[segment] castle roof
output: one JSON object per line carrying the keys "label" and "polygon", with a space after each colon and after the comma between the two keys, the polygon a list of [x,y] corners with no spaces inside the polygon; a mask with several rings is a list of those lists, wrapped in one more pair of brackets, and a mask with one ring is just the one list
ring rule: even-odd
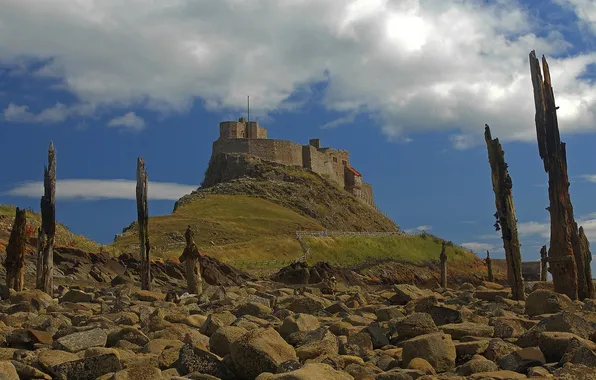
{"label": "castle roof", "polygon": [[362,176],[358,171],[353,168],[349,166],[347,166],[348,170],[349,170],[354,173],[354,174],[358,176]]}

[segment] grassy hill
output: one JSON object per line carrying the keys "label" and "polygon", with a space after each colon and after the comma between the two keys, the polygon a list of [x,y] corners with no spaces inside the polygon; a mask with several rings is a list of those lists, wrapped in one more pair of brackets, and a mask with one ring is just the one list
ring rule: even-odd
{"label": "grassy hill", "polygon": [[[302,255],[302,249],[296,238],[296,231],[320,231],[324,230],[356,232],[397,232],[400,228],[391,220],[345,191],[326,178],[298,167],[284,166],[243,155],[223,154],[212,158],[201,188],[181,198],[170,215],[149,217],[149,235],[154,257],[175,258],[183,251],[185,243],[183,235],[188,224],[196,231],[195,240],[201,252],[244,269],[278,268],[291,262]],[[342,266],[357,266],[374,260],[393,260],[419,263],[438,260],[442,240],[431,235],[411,236],[304,238],[311,249],[310,262],[323,261]],[[111,245],[119,251],[138,250],[138,226],[133,222]],[[450,260],[472,261],[477,260],[476,256],[462,248],[450,245],[447,253]]]}
{"label": "grassy hill", "polygon": [[[113,247],[107,246],[97,243],[86,237],[72,233],[64,224],[56,223],[56,235],[55,242],[56,246],[69,247],[77,248],[89,252],[100,252],[101,250],[115,254],[119,252]],[[16,207],[12,205],[6,205],[2,204],[0,207],[0,251],[4,252],[9,239],[16,211]],[[41,214],[37,212],[27,211],[26,214],[28,230],[30,230],[27,251],[34,251],[36,243],[37,229],[41,223]]]}

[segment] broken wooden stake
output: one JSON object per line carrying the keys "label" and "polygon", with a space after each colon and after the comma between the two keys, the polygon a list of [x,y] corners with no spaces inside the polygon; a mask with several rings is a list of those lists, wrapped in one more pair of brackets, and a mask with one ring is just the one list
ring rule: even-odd
{"label": "broken wooden stake", "polygon": [[487,145],[488,155],[492,176],[492,182],[495,199],[497,223],[496,224],[497,230],[501,230],[507,265],[507,277],[509,285],[511,286],[512,296],[514,300],[525,300],[525,295],[522,275],[520,246],[517,229],[517,222],[512,192],[512,181],[507,169],[508,167],[504,159],[504,152],[498,138],[492,139],[489,125],[485,125],[485,140]]}
{"label": "broken wooden stake", "polygon": [[487,249],[487,256],[485,260],[486,266],[487,264],[487,269],[488,273],[487,278],[489,282],[494,282],[494,278],[492,265],[492,261],[490,257],[490,253]]}
{"label": "broken wooden stake", "polygon": [[48,166],[44,168],[44,194],[41,198],[41,207],[42,221],[38,236],[38,245],[37,276],[36,287],[53,297],[53,253],[56,227],[55,224],[55,201],[56,179],[56,152],[51,141],[48,151]]}
{"label": "broken wooden stake", "polygon": [[440,267],[441,273],[440,286],[443,288],[447,288],[447,262],[446,247],[446,243],[447,242],[443,241],[440,256]]}
{"label": "broken wooden stake", "polygon": [[144,158],[138,157],[137,166],[137,171],[136,175],[137,179],[136,191],[137,211],[139,232],[141,269],[141,289],[146,290],[151,290],[150,253],[150,247],[148,233],[148,202],[147,198],[148,190],[148,177],[145,168]]}
{"label": "broken wooden stake", "polygon": [[179,258],[180,263],[185,263],[187,284],[187,293],[194,294],[200,295],[202,292],[202,282],[200,266],[200,253],[194,241],[194,234],[189,224],[185,234],[186,242],[186,246],[182,254]]}
{"label": "broken wooden stake", "polygon": [[6,250],[7,257],[5,261],[6,275],[6,284],[8,288],[11,288],[18,292],[23,290],[24,282],[24,260],[26,244],[26,210],[17,207],[13,224]]}
{"label": "broken wooden stake", "polygon": [[530,51],[529,60],[535,105],[535,120],[539,153],[549,178],[549,209],[551,226],[550,247],[548,251],[548,261],[556,292],[565,294],[573,300],[585,298],[588,292],[584,260],[581,249],[577,226],[573,214],[573,209],[569,194],[569,183],[567,171],[566,152],[565,144],[560,139],[554,94],[551,84],[549,67],[544,56],[542,58],[543,79],[539,62],[534,51]]}
{"label": "broken wooden stake", "polygon": [[545,245],[540,249],[541,260],[540,281],[547,281],[548,275],[548,263],[547,250],[547,246]]}
{"label": "broken wooden stake", "polygon": [[584,296],[586,298],[594,298],[594,289],[592,277],[591,263],[592,259],[592,254],[590,250],[589,242],[584,232],[583,227],[580,227],[579,230],[580,247],[583,258],[584,264],[584,278],[586,282],[586,286]]}

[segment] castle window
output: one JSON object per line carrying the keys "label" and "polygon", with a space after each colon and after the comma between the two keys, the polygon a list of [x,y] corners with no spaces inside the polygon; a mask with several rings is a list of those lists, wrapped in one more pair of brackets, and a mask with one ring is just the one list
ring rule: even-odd
{"label": "castle window", "polygon": [[347,165],[347,161],[346,160],[342,160],[342,164],[345,165]]}
{"label": "castle window", "polygon": [[338,161],[336,157],[333,157],[333,162],[335,163],[339,162]]}

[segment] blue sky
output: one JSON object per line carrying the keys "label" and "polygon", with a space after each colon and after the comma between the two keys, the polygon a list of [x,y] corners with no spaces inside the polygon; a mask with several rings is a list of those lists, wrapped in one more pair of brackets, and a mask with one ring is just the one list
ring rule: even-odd
{"label": "blue sky", "polygon": [[0,7],[0,157],[3,163],[0,202],[39,209],[43,171],[50,139],[56,147],[58,187],[57,219],[74,231],[106,244],[136,217],[134,185],[137,156],[145,157],[150,183],[150,215],[171,213],[175,199],[197,187],[206,169],[220,121],[233,120],[246,114],[246,96],[251,95],[251,116],[268,129],[269,137],[305,143],[318,136],[323,145],[350,151],[352,164],[373,186],[376,203],[404,229],[428,231],[481,253],[489,248],[495,257],[503,257],[502,245],[493,227],[494,199],[483,133],[485,122],[503,143],[513,182],[524,260],[538,259],[540,246],[549,240],[547,177],[537,152],[528,54],[532,50],[547,56],[551,69],[562,137],[567,144],[571,194],[577,220],[583,225],[592,242],[596,241],[596,164],[591,152],[596,140],[596,39],[596,5],[590,0],[512,1],[465,1],[307,0],[293,4],[267,0],[176,1],[162,5],[136,0],[69,2],[65,0],[7,0]]}

